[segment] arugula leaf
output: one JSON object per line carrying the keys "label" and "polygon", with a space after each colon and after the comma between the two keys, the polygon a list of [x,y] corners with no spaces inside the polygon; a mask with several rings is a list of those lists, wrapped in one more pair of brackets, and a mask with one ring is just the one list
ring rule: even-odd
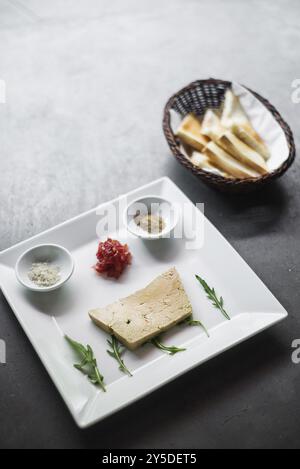
{"label": "arugula leaf", "polygon": [[210,337],[210,335],[207,329],[204,325],[200,320],[194,320],[193,317],[187,317],[184,322],[188,325],[191,326],[198,326],[202,327],[208,337]]}
{"label": "arugula leaf", "polygon": [[101,374],[98,368],[96,359],[93,352],[92,348],[88,345],[86,347],[78,342],[75,341],[66,335],[65,334],[65,338],[72,348],[77,354],[81,361],[79,364],[74,364],[73,366],[87,376],[91,383],[95,385],[99,385],[105,393],[106,390],[104,384],[104,378]]}
{"label": "arugula leaf", "polygon": [[122,348],[120,344],[114,335],[111,336],[111,340],[112,341],[108,340],[107,341],[112,350],[107,350],[107,353],[118,362],[119,366],[119,369],[130,376],[133,374],[129,371],[121,357],[124,352],[124,348]]}
{"label": "arugula leaf", "polygon": [[206,293],[208,298],[212,303],[215,308],[219,309],[224,316],[227,320],[231,320],[230,316],[228,314],[224,308],[224,301],[222,297],[221,296],[219,300],[218,298],[215,289],[210,287],[209,286],[206,281],[199,276],[195,275],[196,278],[199,282],[203,288]]}
{"label": "arugula leaf", "polygon": [[179,352],[187,350],[184,348],[178,348],[174,346],[167,346],[163,344],[156,338],[155,338],[151,340],[151,343],[159,349],[171,355],[174,355]]}

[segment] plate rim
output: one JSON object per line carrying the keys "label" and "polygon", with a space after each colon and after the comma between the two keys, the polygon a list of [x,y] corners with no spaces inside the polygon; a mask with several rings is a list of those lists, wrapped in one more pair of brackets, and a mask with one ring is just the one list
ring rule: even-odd
{"label": "plate rim", "polygon": [[[116,405],[107,412],[103,411],[93,416],[93,407],[97,409],[97,402],[100,395],[98,391],[91,403],[84,409],[78,412],[72,407],[71,403],[55,375],[55,371],[47,361],[40,350],[29,327],[27,327],[17,309],[11,296],[4,285],[0,282],[0,288],[9,305],[31,344],[65,403],[77,425],[81,428],[87,428],[93,425],[114,413],[142,398],[194,368],[210,360],[287,318],[288,314],[285,309],[256,273],[223,235],[204,214],[206,220],[218,233],[221,237],[238,255],[241,261],[243,261],[265,287],[269,294],[273,296],[281,307],[281,311],[269,313],[250,313],[255,314],[269,315],[268,320],[259,328],[247,333],[243,336],[234,340],[224,347],[212,354],[208,354],[205,358],[201,358],[194,362],[190,365],[179,368],[176,372],[161,380],[156,384],[151,386],[147,385],[145,390],[138,395],[131,396],[124,398],[122,402]],[[95,207],[79,214],[56,225],[32,236],[13,245],[0,252],[0,269],[3,265],[2,260],[5,255],[42,236],[60,229],[90,214],[95,213],[98,208],[115,202],[125,195],[130,196],[161,183],[167,183],[172,185],[180,194],[183,197],[197,209],[195,205],[183,191],[168,177],[164,176],[144,185],[120,195],[114,199],[101,203]],[[216,327],[230,327],[229,323],[223,323]],[[174,360],[173,356],[173,363],[180,363],[184,359]],[[247,313],[243,313],[235,318],[237,319],[242,316],[246,317]],[[201,348],[201,343],[195,346]]]}

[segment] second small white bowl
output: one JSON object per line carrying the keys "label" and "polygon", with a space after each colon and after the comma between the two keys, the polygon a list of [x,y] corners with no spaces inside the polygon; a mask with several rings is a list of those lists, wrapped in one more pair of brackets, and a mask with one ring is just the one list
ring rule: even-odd
{"label": "second small white bowl", "polygon": [[[179,216],[177,208],[168,200],[158,196],[151,195],[149,196],[142,197],[131,202],[127,207],[124,213],[124,223],[130,233],[144,239],[151,240],[165,238],[169,237],[172,232],[177,225]],[[165,226],[161,232],[157,233],[150,233],[138,226],[135,219],[137,214],[144,215],[159,215],[163,220]]]}
{"label": "second small white bowl", "polygon": [[[17,261],[15,268],[16,277],[22,285],[30,290],[37,292],[49,292],[57,289],[67,282],[73,273],[74,269],[74,261],[69,251],[63,247],[55,244],[42,244],[29,249],[22,254]],[[31,268],[33,263],[39,263],[42,262],[46,262],[52,265],[58,266],[60,270],[59,269],[60,278],[58,282],[50,286],[39,286],[30,280],[28,273]]]}

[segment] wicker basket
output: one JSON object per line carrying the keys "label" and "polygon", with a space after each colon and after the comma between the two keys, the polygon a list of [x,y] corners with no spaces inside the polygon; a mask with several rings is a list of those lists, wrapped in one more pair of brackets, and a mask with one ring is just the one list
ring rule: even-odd
{"label": "wicker basket", "polygon": [[173,154],[182,165],[199,177],[202,181],[223,191],[232,192],[249,192],[261,187],[283,175],[291,165],[295,158],[295,146],[293,136],[290,128],[277,111],[268,101],[252,90],[248,89],[270,111],[281,127],[286,137],[289,149],[289,155],[287,159],[279,168],[272,172],[257,178],[237,179],[231,179],[202,170],[193,165],[180,150],[180,143],[178,137],[175,136],[170,125],[170,110],[172,109],[178,113],[183,117],[188,113],[192,112],[201,117],[208,108],[219,108],[224,98],[224,94],[227,88],[231,87],[231,82],[211,78],[206,80],[197,80],[179,91],[170,98],[164,109],[163,130],[170,148]]}

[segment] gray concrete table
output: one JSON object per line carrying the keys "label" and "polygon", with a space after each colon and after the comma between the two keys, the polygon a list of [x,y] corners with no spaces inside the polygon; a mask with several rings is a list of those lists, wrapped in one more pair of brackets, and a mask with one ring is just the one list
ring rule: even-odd
{"label": "gray concrete table", "polygon": [[204,202],[207,216],[221,231],[275,294],[290,313],[287,321],[197,369],[85,432],[77,429],[57,392],[2,295],[0,295],[0,337],[7,342],[7,366],[0,366],[0,447],[107,448],[299,447],[300,422],[300,367],[291,362],[291,340],[300,338],[299,249],[299,164],[298,160],[284,178],[261,193],[243,197],[222,195],[204,186],[171,158],[161,130],[162,109],[167,98],[180,87],[197,78],[213,77],[236,80],[249,86],[271,100],[294,130],[297,147],[300,135],[298,130],[300,106],[291,102],[292,81],[299,77],[299,1],[293,0],[240,2],[236,0],[166,0],[161,2],[150,0],[107,1],[91,0],[0,0],[0,79],[6,81],[6,104],[0,104],[0,249],[5,248],[126,191],[164,175],[171,177],[194,202]]}

